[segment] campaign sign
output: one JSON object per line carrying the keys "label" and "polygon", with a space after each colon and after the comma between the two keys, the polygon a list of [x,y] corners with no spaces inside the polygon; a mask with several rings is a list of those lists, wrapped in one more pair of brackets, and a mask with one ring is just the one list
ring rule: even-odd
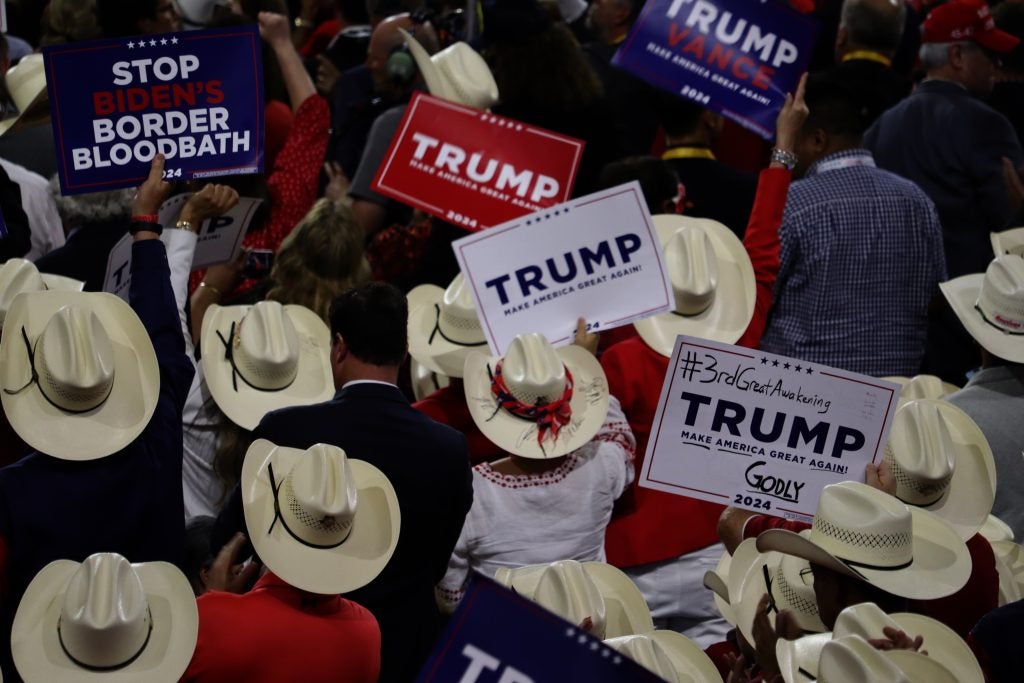
{"label": "campaign sign", "polygon": [[640,485],[661,491],[805,521],[813,518],[821,490],[827,485],[843,481],[865,481],[865,464],[879,461],[884,453],[888,431],[897,406],[900,388],[897,384],[808,362],[698,338],[679,336],[669,365],[641,474]]}
{"label": "campaign sign", "polygon": [[613,58],[612,63],[656,86],[720,113],[767,139],[773,138],[775,120],[784,103],[786,94],[795,90],[800,75],[806,70],[816,38],[817,22],[793,10],[778,0],[755,2],[748,0],[648,0],[628,36]]}
{"label": "campaign sign", "polygon": [[554,346],[572,341],[579,316],[587,319],[589,330],[602,331],[673,309],[674,299],[658,239],[639,184],[635,181],[531,214],[455,241],[453,245],[461,271],[469,282],[491,351],[500,356],[518,333],[542,332]]}
{"label": "campaign sign", "polygon": [[416,680],[420,683],[563,683],[567,681],[586,681],[592,683],[656,683],[663,680],[556,614],[475,573],[459,606]]}
{"label": "campaign sign", "polygon": [[493,226],[567,200],[570,196],[584,147],[583,141],[417,92],[411,101],[371,186],[375,191],[471,231]]}
{"label": "campaign sign", "polygon": [[159,152],[166,157],[164,178],[185,179],[262,172],[263,163],[264,104],[260,39],[256,26],[235,27],[59,45],[43,49],[61,189],[65,195],[137,186],[147,177],[152,158]]}
{"label": "campaign sign", "polygon": [[[242,197],[236,206],[224,215],[208,219],[199,226],[198,237],[192,264],[192,270],[197,270],[229,261],[237,256],[250,223],[262,203],[262,199]],[[127,301],[131,277],[132,236],[125,234],[110,251],[104,281],[104,291],[116,294]],[[162,225],[173,225],[182,207],[192,193],[187,193],[168,198],[159,209],[159,220]],[[164,230],[164,239],[170,231]]]}

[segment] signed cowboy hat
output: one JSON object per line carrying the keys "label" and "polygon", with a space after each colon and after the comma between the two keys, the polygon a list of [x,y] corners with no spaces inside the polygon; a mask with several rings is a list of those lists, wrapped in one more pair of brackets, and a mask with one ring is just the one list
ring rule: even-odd
{"label": "signed cowboy hat", "polygon": [[884,380],[899,384],[901,389],[899,398],[900,402],[923,398],[939,399],[959,391],[959,387],[943,381],[938,376],[922,374],[911,378],[894,376],[881,378]]}
{"label": "signed cowboy hat", "polygon": [[1015,363],[1024,363],[1024,258],[1011,255],[996,256],[984,273],[965,275],[940,284],[940,288],[955,313],[970,335],[985,349],[996,357]]}
{"label": "signed cowboy hat", "polygon": [[646,634],[623,636],[605,640],[604,643],[669,682],[684,683],[721,683],[721,676],[711,659],[694,642],[677,632],[665,630],[656,630]]}
{"label": "signed cowboy hat", "polygon": [[516,568],[499,568],[494,576],[497,582],[530,599],[578,626],[588,617],[592,623],[591,633],[601,639],[654,631],[653,621],[646,603],[640,591],[621,570],[604,563],[566,560],[540,565],[533,565]]}
{"label": "signed cowboy hat", "polygon": [[805,537],[784,529],[771,529],[759,535],[756,542],[760,552],[775,551],[799,557],[848,577],[864,581],[894,595],[919,600],[930,600],[953,594],[965,585],[971,571],[971,557],[964,542],[947,522],[922,508],[906,505],[894,497],[859,482],[844,482],[827,486],[822,491],[810,533]]}
{"label": "signed cowboy hat", "polygon": [[490,70],[483,58],[465,42],[459,41],[431,56],[409,32],[400,27],[399,31],[405,40],[431,95],[446,100],[478,109],[485,110],[496,104],[499,98],[498,87]]}
{"label": "signed cowboy hat", "polygon": [[45,273],[40,273],[33,262],[21,258],[12,258],[0,265],[0,329],[2,329],[6,315],[14,298],[22,292],[33,292],[50,290],[81,291],[84,287],[84,282],[61,276]]}
{"label": "signed cowboy hat", "polygon": [[684,334],[733,344],[743,335],[752,317],[756,295],[753,267],[742,242],[725,226],[712,220],[665,214],[652,216],[665,257],[675,299],[675,310],[638,321],[633,325],[645,343],[663,356],[671,356],[677,335]]}
{"label": "signed cowboy hat", "polygon": [[27,444],[41,452],[64,460],[91,460],[105,457],[127,446],[144,430],[155,410],[160,388],[160,375],[155,352],[144,325],[127,303],[112,294],[65,291],[22,292],[11,304],[4,321],[4,333],[0,341],[0,400],[12,427]]}
{"label": "signed cowboy hat", "polygon": [[48,103],[46,78],[43,55],[39,52],[25,56],[14,66],[7,71],[5,78],[7,88],[20,114],[0,120],[0,136],[27,126],[44,121],[50,114]]}
{"label": "signed cowboy hat", "polygon": [[[813,586],[813,578],[808,561],[800,558],[775,552],[764,553],[756,552],[756,539],[745,539],[737,549],[730,570],[735,566],[738,574],[746,565],[741,582],[735,591],[730,591],[738,596],[733,606],[737,627],[749,643],[754,643],[752,627],[759,601],[764,594],[769,594],[769,620],[773,627],[777,613],[786,610],[792,613],[799,628],[806,633],[819,633],[827,630],[820,618]],[[801,535],[809,535],[805,530]]]}
{"label": "signed cowboy hat", "polygon": [[1006,254],[1010,254],[1020,256],[1024,256],[1024,227],[1016,228],[996,233],[997,232],[990,233],[990,237],[993,250],[995,256],[1000,256]]}
{"label": "signed cowboy hat", "polygon": [[907,402],[897,410],[890,431],[884,458],[889,464],[896,483],[895,496],[905,503],[926,509],[944,519],[966,540],[975,535],[985,522],[991,510],[996,490],[996,471],[992,452],[987,440],[978,425],[962,410],[944,401],[933,399],[918,399]]}
{"label": "signed cowboy hat", "polygon": [[818,682],[823,683],[930,683],[956,683],[957,679],[951,672],[936,661],[923,654],[904,650],[879,651],[860,636],[850,635],[828,641],[822,648],[818,666]]}
{"label": "signed cowboy hat", "polygon": [[532,333],[517,336],[511,343],[504,358],[492,357],[474,351],[466,358],[464,388],[469,411],[476,425],[488,439],[506,451],[526,458],[543,459],[567,455],[589,442],[602,426],[608,411],[609,397],[606,377],[598,361],[587,351],[575,345],[555,349],[542,334]]}
{"label": "signed cowboy hat", "polygon": [[184,673],[192,657],[198,636],[198,610],[190,583],[181,571],[165,561],[133,564],[117,553],[96,553],[81,563],[62,559],[45,566],[30,583],[18,607],[11,634],[11,648],[16,668],[25,681],[70,682],[175,682]]}
{"label": "signed cowboy hat", "polygon": [[268,412],[282,408],[328,401],[334,393],[333,376],[330,359],[330,331],[320,317],[301,305],[285,305],[272,301],[263,301],[251,306],[210,306],[204,319],[201,339],[202,367],[212,398],[227,417],[243,428],[253,430]]}
{"label": "signed cowboy hat", "polygon": [[477,314],[469,285],[460,272],[446,289],[431,285],[421,285],[408,292],[409,311],[408,334],[410,355],[420,364],[434,372],[452,377],[462,377],[466,358],[472,350],[486,348],[487,341]]}
{"label": "signed cowboy hat", "polygon": [[991,544],[995,558],[997,571],[999,579],[999,605],[1007,604],[1024,598],[1024,548],[1011,541],[996,541]]}
{"label": "signed cowboy hat", "polygon": [[367,462],[348,458],[343,450],[335,446],[317,444],[306,450],[280,447],[260,438],[252,444],[246,454],[240,481],[244,514],[249,535],[256,552],[269,569],[287,583],[303,590],[321,594],[337,594],[350,592],[368,584],[385,568],[397,545],[400,528],[400,508],[393,486],[380,470]]}

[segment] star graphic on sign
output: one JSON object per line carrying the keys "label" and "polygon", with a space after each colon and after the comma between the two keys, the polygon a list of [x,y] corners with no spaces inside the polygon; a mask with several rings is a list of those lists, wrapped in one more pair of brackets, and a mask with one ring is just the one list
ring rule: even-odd
{"label": "star graphic on sign", "polygon": [[596,652],[600,646],[601,645],[597,642],[591,642],[590,647],[591,651],[595,651]]}
{"label": "star graphic on sign", "polygon": [[166,38],[162,38],[160,41],[161,46],[162,45],[166,45],[168,42]]}
{"label": "star graphic on sign", "polygon": [[806,369],[806,373],[810,375],[811,374],[813,374],[813,371],[811,367],[809,365]]}
{"label": "star graphic on sign", "polygon": [[761,359],[761,363],[763,364],[767,364],[768,363],[768,359],[766,357],[762,357]]}
{"label": "star graphic on sign", "polygon": [[129,42],[126,46],[130,49],[134,49],[135,45],[135,43],[130,41]]}
{"label": "star graphic on sign", "polygon": [[570,637],[574,636],[575,630],[574,628],[570,627],[568,627],[566,631],[566,637]]}
{"label": "star graphic on sign", "polygon": [[580,634],[577,639],[578,644],[585,644],[587,640],[587,639],[586,635],[582,634]]}
{"label": "star graphic on sign", "polygon": [[784,369],[790,369],[791,365],[789,362],[783,364]]}
{"label": "star graphic on sign", "polygon": [[775,367],[776,367],[779,365],[779,361],[777,360],[773,360],[772,362],[772,366]]}
{"label": "star graphic on sign", "polygon": [[798,373],[802,371],[802,366],[798,365],[794,367],[797,373],[798,371]]}
{"label": "star graphic on sign", "polygon": [[172,37],[171,42],[171,43],[176,45],[178,43],[178,39],[176,37]]}
{"label": "star graphic on sign", "polygon": [[150,46],[156,46],[157,42],[155,39],[151,39],[149,42]]}

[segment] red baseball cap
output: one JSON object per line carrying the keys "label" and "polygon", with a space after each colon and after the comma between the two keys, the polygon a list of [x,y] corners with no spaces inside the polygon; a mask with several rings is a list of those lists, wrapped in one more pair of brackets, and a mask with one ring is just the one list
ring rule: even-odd
{"label": "red baseball cap", "polygon": [[944,43],[968,40],[997,53],[1007,53],[1015,49],[1020,42],[1019,38],[996,28],[987,3],[983,0],[953,0],[937,7],[928,14],[922,26],[922,43]]}

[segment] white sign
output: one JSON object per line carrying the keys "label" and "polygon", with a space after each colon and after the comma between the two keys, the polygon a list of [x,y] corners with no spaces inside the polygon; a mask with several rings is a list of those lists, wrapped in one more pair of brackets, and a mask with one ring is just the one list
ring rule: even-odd
{"label": "white sign", "polygon": [[590,330],[603,331],[672,309],[674,301],[659,242],[639,184],[634,182],[583,197],[524,216],[458,240],[452,244],[462,271],[470,285],[491,350],[500,356],[516,335],[529,332],[543,333],[555,346],[572,341],[578,317],[586,318]]}
{"label": "white sign", "polygon": [[0,33],[7,33],[8,28],[7,23],[7,17],[6,4],[5,0],[0,0]]}
{"label": "white sign", "polygon": [[[262,202],[262,199],[241,197],[236,206],[224,215],[208,219],[201,224],[192,269],[197,270],[229,261],[237,256],[249,225]],[[132,237],[127,234],[110,250],[104,282],[104,291],[116,294],[127,301],[130,282],[130,270]],[[159,222],[164,226],[173,225],[185,203],[192,193],[187,193],[168,198],[159,209]]]}
{"label": "white sign", "polygon": [[808,362],[693,337],[679,336],[669,365],[642,470],[639,485],[661,491],[806,521],[813,517],[821,490],[828,484],[851,480],[864,482],[866,463],[881,461],[901,388],[897,384]]}

